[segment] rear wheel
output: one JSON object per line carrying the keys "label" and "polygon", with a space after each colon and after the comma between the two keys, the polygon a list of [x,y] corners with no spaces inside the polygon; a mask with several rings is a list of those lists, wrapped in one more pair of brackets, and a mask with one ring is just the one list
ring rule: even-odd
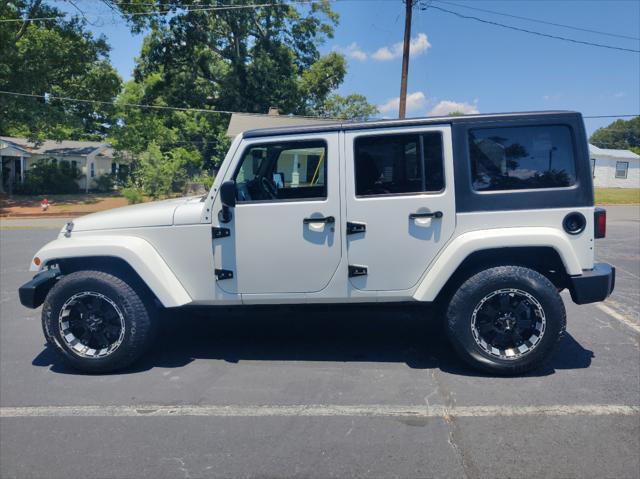
{"label": "rear wheel", "polygon": [[148,307],[140,296],[129,284],[117,277],[100,271],[78,271],[65,276],[51,289],[45,301],[42,312],[42,321],[44,333],[47,340],[66,360],[73,368],[92,373],[101,373],[115,371],[129,366],[146,350],[152,339],[154,330]]}
{"label": "rear wheel", "polygon": [[563,302],[553,284],[545,277],[534,270],[517,266],[500,266],[482,271],[468,278],[453,296],[447,308],[447,324],[449,338],[460,356],[474,367],[493,373],[507,375],[519,374],[537,367],[550,356],[565,329],[566,315]]}

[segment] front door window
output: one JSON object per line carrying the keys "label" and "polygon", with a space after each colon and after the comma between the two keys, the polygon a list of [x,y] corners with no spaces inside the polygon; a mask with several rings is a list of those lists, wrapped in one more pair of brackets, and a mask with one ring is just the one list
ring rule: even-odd
{"label": "front door window", "polygon": [[264,201],[297,200],[322,200],[327,198],[327,165],[326,161],[327,147],[324,141],[314,140],[305,142],[272,143],[252,146],[246,149],[235,176],[238,203]]}

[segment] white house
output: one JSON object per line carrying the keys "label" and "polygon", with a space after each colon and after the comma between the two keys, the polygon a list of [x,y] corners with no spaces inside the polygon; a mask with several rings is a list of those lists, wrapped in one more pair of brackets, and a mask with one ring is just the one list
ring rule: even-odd
{"label": "white house", "polygon": [[64,141],[45,140],[39,144],[34,144],[23,138],[0,136],[0,164],[1,168],[0,185],[0,192],[11,192],[17,183],[23,182],[30,167],[38,161],[44,159],[57,162],[68,162],[70,166],[76,167],[81,176],[78,182],[80,190],[87,191],[95,186],[95,180],[104,174],[115,173],[120,170],[120,163],[129,163],[116,157],[112,148],[106,142],[64,140]]}
{"label": "white house", "polygon": [[589,144],[589,149],[594,186],[596,187],[619,188],[640,188],[640,156],[628,150],[606,149],[599,148],[593,145]]}

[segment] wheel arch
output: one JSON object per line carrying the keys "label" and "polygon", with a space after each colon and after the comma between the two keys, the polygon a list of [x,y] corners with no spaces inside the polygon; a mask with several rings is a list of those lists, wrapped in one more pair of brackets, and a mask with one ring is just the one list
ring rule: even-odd
{"label": "wheel arch", "polygon": [[147,241],[136,237],[91,237],[71,239],[58,239],[46,245],[35,255],[41,260],[40,271],[57,264],[62,274],[84,270],[96,270],[110,273],[133,282],[136,287],[151,294],[163,307],[176,307],[191,303],[191,297],[161,256]]}
{"label": "wheel arch", "polygon": [[462,283],[471,276],[485,269],[508,265],[525,267],[538,272],[547,278],[560,290],[569,286],[566,269],[559,254],[554,248],[547,246],[532,246],[528,247],[518,247],[494,248],[476,251],[465,258],[438,293],[435,301],[440,302],[452,296]]}
{"label": "wheel arch", "polygon": [[509,228],[507,229],[476,231],[460,235],[444,249],[424,275],[414,294],[414,299],[421,301],[440,301],[452,292],[468,277],[480,270],[496,266],[513,265],[527,267],[539,272],[548,278],[559,290],[568,286],[568,276],[582,274],[582,269],[569,241],[557,230],[549,228]]}

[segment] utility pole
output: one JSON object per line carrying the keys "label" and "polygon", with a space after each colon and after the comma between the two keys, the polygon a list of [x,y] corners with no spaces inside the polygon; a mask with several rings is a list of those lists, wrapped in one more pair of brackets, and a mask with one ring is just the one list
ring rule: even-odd
{"label": "utility pole", "polygon": [[404,0],[406,5],[404,38],[402,70],[401,75],[401,84],[399,104],[399,119],[405,119],[406,109],[407,83],[410,52],[411,29],[412,15],[412,11],[414,0]]}

